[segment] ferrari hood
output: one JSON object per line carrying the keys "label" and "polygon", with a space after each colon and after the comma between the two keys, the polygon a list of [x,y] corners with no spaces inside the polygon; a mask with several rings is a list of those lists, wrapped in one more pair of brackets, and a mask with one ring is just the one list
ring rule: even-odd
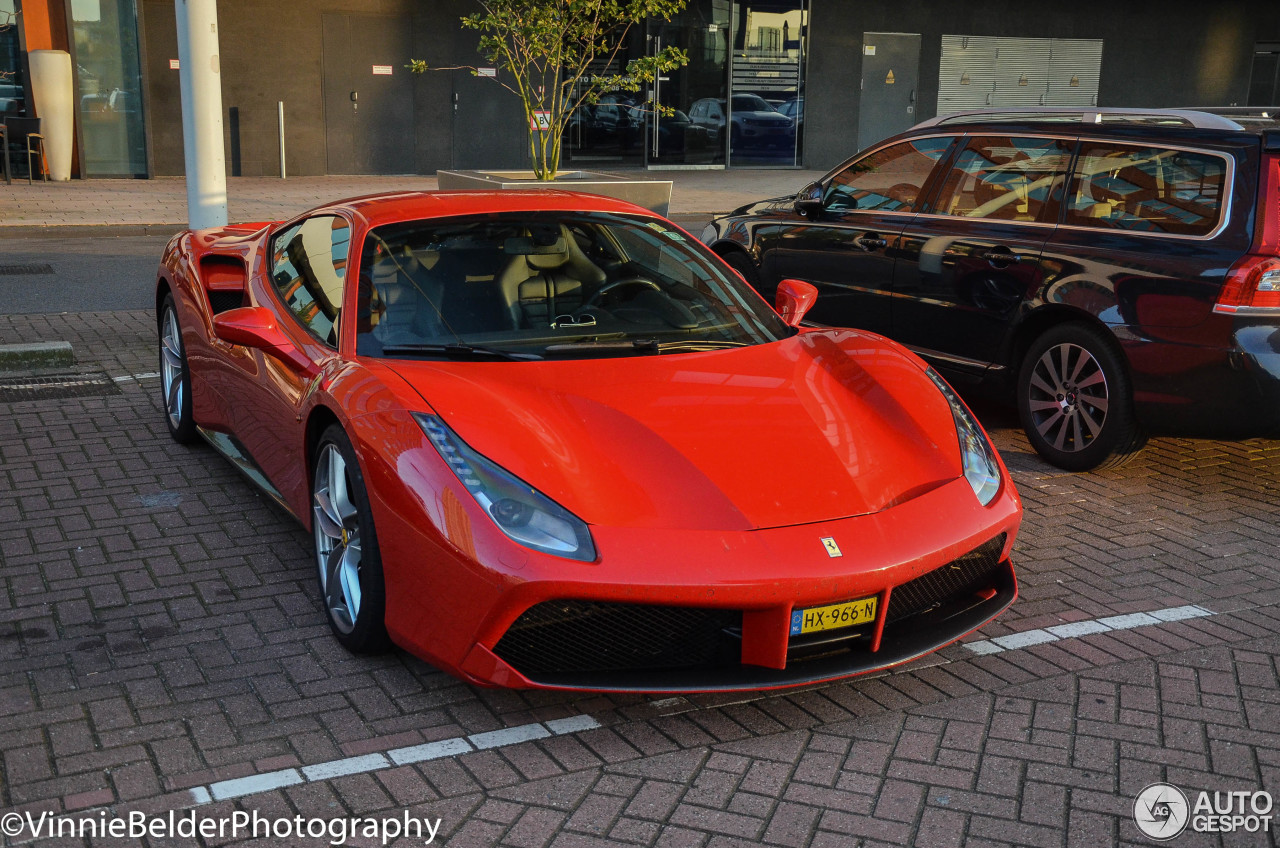
{"label": "ferrari hood", "polygon": [[415,388],[427,403],[466,443],[591,524],[629,527],[736,530],[788,526],[872,513],[930,490],[962,474],[957,437],[948,404],[917,365],[877,337],[853,331],[808,332],[776,343],[720,351],[586,360],[497,362],[383,361]]}

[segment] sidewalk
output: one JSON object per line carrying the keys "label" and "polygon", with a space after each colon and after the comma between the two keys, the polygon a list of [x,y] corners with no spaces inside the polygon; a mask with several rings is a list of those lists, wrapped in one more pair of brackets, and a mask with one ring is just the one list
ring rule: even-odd
{"label": "sidewalk", "polygon": [[[35,235],[135,235],[168,233],[185,226],[187,218],[185,178],[166,177],[147,180],[75,180],[64,182],[0,184],[0,237],[29,237]],[[405,176],[333,176],[277,178],[273,177],[227,178],[230,221],[282,220],[326,202],[350,196],[397,190],[436,190],[436,177],[409,175]],[[615,172],[630,176],[639,175],[674,181],[671,217],[702,216],[726,212],[748,202],[791,193],[823,174],[813,170],[719,170],[715,171],[643,171]]]}

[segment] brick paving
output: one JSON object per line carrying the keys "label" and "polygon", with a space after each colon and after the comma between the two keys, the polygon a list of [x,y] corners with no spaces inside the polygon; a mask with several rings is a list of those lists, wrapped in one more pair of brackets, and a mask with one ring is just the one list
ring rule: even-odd
{"label": "brick paving", "polygon": [[[350,656],[331,639],[314,589],[309,538],[209,449],[177,447],[164,432],[155,379],[125,380],[116,395],[0,405],[0,813],[46,811],[84,817],[193,810],[206,819],[242,811],[268,816],[424,816],[442,821],[436,844],[522,848],[537,846],[1064,846],[1149,845],[1130,817],[1134,798],[1147,784],[1167,780],[1186,791],[1280,790],[1280,574],[1280,442],[1157,439],[1126,468],[1087,475],[1064,474],[1037,459],[1006,410],[979,408],[1025,498],[1026,518],[1017,553],[1022,598],[974,641],[1103,617],[1197,604],[1214,615],[1086,635],[984,656],[955,645],[895,673],[779,694],[655,698],[473,689],[402,653],[374,658]],[[154,319],[142,312],[0,316],[0,337],[10,343],[64,338],[75,345],[78,369],[122,377],[156,371]],[[356,774],[318,779],[194,807],[193,792],[211,784],[579,715],[591,716],[599,727]],[[1187,834],[1172,845],[1275,845],[1273,834]],[[242,840],[213,838],[179,845],[326,845],[328,838]],[[121,840],[61,838],[37,845],[119,844]],[[162,838],[123,844],[175,845]]]}

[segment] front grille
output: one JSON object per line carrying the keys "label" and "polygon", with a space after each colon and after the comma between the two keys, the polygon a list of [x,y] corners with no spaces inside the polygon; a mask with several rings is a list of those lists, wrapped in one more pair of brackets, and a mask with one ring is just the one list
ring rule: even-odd
{"label": "front grille", "polygon": [[573,600],[542,602],[523,613],[495,646],[495,654],[526,676],[566,672],[671,669],[739,663],[741,647],[741,612],[736,610],[658,606]]}
{"label": "front grille", "polygon": [[1002,534],[973,551],[947,564],[892,589],[885,623],[891,623],[931,609],[941,604],[994,586],[1001,572],[999,559],[1006,537]]}

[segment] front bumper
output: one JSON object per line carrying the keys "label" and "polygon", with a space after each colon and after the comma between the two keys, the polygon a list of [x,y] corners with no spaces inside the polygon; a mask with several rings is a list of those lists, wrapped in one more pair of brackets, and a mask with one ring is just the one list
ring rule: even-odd
{"label": "front bumper", "polygon": [[[906,583],[876,592],[878,614],[872,622],[798,636],[787,632],[792,612],[784,607],[761,611],[548,601],[524,612],[492,650],[474,651],[469,666],[490,665],[489,674],[504,666],[538,687],[622,691],[700,691],[774,688],[833,679],[872,671],[905,662],[942,647],[985,624],[1009,606],[1016,597],[1016,582],[1009,559],[999,559],[1006,541],[1002,534],[969,554]],[[775,660],[773,645],[786,647],[779,664]]]}
{"label": "front bumper", "polygon": [[[735,533],[592,528],[601,558],[594,565],[557,562],[551,571],[531,556],[517,583],[491,598],[492,611],[474,630],[455,671],[474,682],[487,685],[605,691],[679,692],[768,689],[836,679],[899,664],[946,645],[988,622],[1011,604],[1018,592],[1009,556],[1020,520],[1020,503],[1009,485],[988,508],[979,507],[968,483],[961,478],[878,514],[801,526]],[[798,638],[790,636],[792,611],[876,596],[878,614],[870,624]],[[843,553],[832,557],[822,543],[834,537]]]}

